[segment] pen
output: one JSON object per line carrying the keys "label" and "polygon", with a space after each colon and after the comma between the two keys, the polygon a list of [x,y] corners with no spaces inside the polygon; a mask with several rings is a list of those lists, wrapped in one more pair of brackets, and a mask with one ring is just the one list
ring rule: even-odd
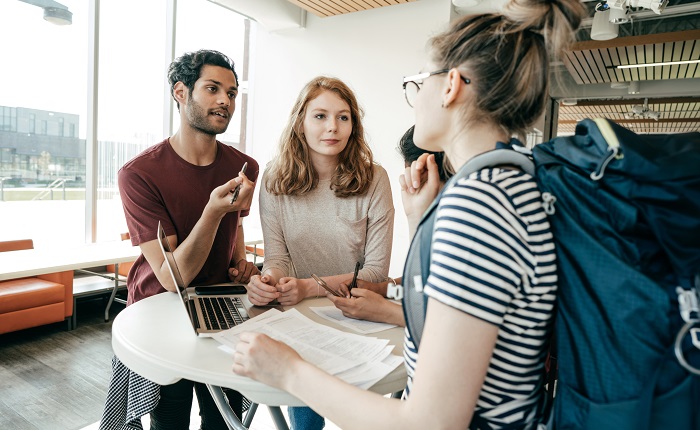
{"label": "pen", "polygon": [[[241,184],[238,184],[234,190],[233,193],[230,203],[231,204],[232,204],[237,200],[241,186]],[[241,173],[245,173],[245,172],[247,168],[247,162],[245,162],[240,172]]]}
{"label": "pen", "polygon": [[355,266],[354,273],[352,280],[348,288],[348,292],[349,292],[354,288],[356,287],[358,273],[360,266],[360,262],[358,261]]}

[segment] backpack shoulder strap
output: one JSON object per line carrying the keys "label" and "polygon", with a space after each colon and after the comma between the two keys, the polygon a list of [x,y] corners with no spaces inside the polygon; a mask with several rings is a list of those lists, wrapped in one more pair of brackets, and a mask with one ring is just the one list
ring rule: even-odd
{"label": "backpack shoulder strap", "polygon": [[509,149],[497,149],[476,156],[469,160],[445,185],[423,215],[411,243],[404,267],[403,278],[403,310],[407,328],[415,346],[418,350],[422,334],[427,306],[427,298],[423,293],[423,287],[427,281],[431,261],[434,226],[437,205],[446,191],[453,187],[457,181],[483,169],[500,166],[513,166],[533,176],[535,172],[534,163],[530,157],[521,152]]}
{"label": "backpack shoulder strap", "polygon": [[490,167],[507,166],[512,165],[534,177],[535,175],[535,166],[528,150],[522,150],[528,152],[522,152],[519,150],[497,149],[479,155],[468,161],[462,169],[469,169],[469,173],[461,177],[466,176],[471,173]]}

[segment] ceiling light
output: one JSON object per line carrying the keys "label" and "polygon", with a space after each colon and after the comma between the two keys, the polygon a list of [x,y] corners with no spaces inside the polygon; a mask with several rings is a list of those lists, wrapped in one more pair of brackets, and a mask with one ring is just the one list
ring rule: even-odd
{"label": "ceiling light", "polygon": [[630,86],[630,82],[611,82],[611,89],[626,89]]}
{"label": "ceiling light", "polygon": [[72,24],[72,13],[68,9],[53,7],[45,7],[44,10],[44,19],[47,21],[57,25],[68,25]]}
{"label": "ceiling light", "polygon": [[72,14],[66,6],[53,0],[19,0],[28,4],[40,7],[44,10],[44,19],[47,21],[57,25],[68,25],[72,24]]}
{"label": "ceiling light", "polygon": [[700,58],[695,60],[689,60],[671,61],[667,62],[649,63],[645,64],[625,65],[620,65],[614,67],[621,69],[633,68],[650,67],[670,65],[692,64],[700,63]]}
{"label": "ceiling light", "polygon": [[619,33],[619,26],[609,21],[611,10],[609,7],[608,9],[595,12],[591,28],[591,40],[609,40],[617,37]]}

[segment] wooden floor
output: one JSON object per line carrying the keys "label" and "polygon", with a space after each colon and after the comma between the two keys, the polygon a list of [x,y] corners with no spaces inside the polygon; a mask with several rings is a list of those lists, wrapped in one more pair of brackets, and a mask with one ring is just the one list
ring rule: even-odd
{"label": "wooden floor", "polygon": [[[104,323],[104,304],[101,298],[78,302],[77,329],[67,332],[65,323],[58,323],[7,334],[0,335],[0,429],[26,430],[45,429],[80,429],[100,420],[111,371],[111,322]],[[112,307],[111,320],[123,306],[115,303]]]}
{"label": "wooden floor", "polygon": [[[0,335],[0,429],[23,430],[97,430],[105,399],[111,371],[111,322],[124,305],[112,304],[110,322],[104,323],[104,304],[102,298],[78,301],[77,328],[66,332],[66,323],[59,323]],[[274,426],[266,407],[259,407],[250,430],[275,430]],[[197,404],[195,400],[192,414],[191,427],[198,429]],[[326,430],[338,430],[337,426],[327,421]],[[148,428],[148,416],[143,419],[144,428]]]}

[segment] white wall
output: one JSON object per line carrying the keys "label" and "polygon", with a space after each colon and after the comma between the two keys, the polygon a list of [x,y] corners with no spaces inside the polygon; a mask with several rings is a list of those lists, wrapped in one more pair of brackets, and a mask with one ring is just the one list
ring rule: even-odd
{"label": "white wall", "polygon": [[[420,0],[414,2],[332,17],[320,18],[308,13],[305,28],[268,32],[262,26],[254,24],[253,46],[251,56],[248,138],[249,152],[262,166],[274,156],[279,136],[286,122],[293,103],[302,87],[312,78],[318,75],[327,75],[340,78],[354,90],[365,113],[365,129],[376,160],[386,169],[391,180],[396,215],[390,276],[400,277],[409,243],[408,229],[401,203],[398,177],[403,171],[403,162],[395,148],[399,139],[414,120],[412,109],[406,104],[402,91],[402,77],[418,72],[426,60],[425,46],[429,37],[445,28],[451,16],[451,0]],[[258,216],[255,209],[251,216]]]}

